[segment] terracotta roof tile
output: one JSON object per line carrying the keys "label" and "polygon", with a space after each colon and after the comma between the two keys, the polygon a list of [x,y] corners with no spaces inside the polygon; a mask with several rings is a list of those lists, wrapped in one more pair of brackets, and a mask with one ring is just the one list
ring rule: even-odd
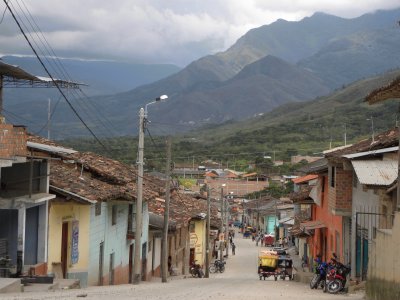
{"label": "terracotta roof tile", "polygon": [[361,152],[368,151],[390,147],[398,145],[398,128],[394,128],[387,131],[383,132],[379,134],[374,137],[374,142],[372,142],[372,138],[361,141],[346,148],[330,152],[325,154],[325,158],[339,158],[344,155],[349,154]]}

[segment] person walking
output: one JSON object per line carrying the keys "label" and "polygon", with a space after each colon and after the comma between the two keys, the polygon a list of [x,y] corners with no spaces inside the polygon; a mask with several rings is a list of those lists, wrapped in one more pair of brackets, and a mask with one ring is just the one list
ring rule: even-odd
{"label": "person walking", "polygon": [[233,242],[232,245],[232,255],[235,255],[236,246]]}

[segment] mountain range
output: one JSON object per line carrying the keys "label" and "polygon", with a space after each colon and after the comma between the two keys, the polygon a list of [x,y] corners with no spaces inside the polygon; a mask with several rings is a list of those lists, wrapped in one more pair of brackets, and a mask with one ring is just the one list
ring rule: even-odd
{"label": "mountain range", "polygon": [[[179,71],[155,82],[142,85],[128,91],[104,96],[98,95],[92,97],[87,101],[95,103],[109,127],[113,127],[116,135],[136,134],[137,129],[137,117],[139,108],[163,93],[169,96],[168,102],[149,107],[149,118],[153,123],[154,130],[158,133],[185,131],[206,125],[246,119],[262,115],[282,105],[307,101],[329,94],[357,80],[370,77],[400,67],[400,57],[397,52],[400,47],[400,29],[398,25],[400,9],[388,11],[380,11],[352,19],[346,19],[321,13],[317,13],[298,22],[279,20],[271,24],[252,29],[238,40],[232,47],[223,52],[201,58]],[[82,135],[82,126],[70,112],[66,104],[60,103],[54,116],[53,129],[67,128],[70,135]],[[46,114],[35,105],[22,107],[14,102],[8,109],[38,123],[43,123]],[[106,124],[99,124],[87,113],[86,121],[103,135],[111,134],[99,129]],[[106,77],[111,78],[114,74],[108,73]]]}

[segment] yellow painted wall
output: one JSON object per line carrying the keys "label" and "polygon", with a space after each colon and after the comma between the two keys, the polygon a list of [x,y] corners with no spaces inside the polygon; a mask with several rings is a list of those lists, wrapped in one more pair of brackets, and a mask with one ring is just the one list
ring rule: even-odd
{"label": "yellow painted wall", "polygon": [[206,225],[206,221],[204,220],[195,220],[195,232],[197,236],[197,240],[195,248],[195,258],[199,264],[204,265],[205,261],[205,256],[206,246],[205,241]]}
{"label": "yellow painted wall", "polygon": [[373,241],[370,248],[368,272],[366,289],[367,299],[385,300],[388,299],[398,299],[398,295],[400,294],[400,261],[399,257],[400,249],[400,214],[398,211],[395,215],[394,222],[392,230],[377,230],[376,237]]}
{"label": "yellow painted wall", "polygon": [[[48,252],[48,272],[53,274],[52,263],[55,262],[61,262],[61,252],[62,226],[63,222],[68,222],[68,234],[69,238],[68,245],[68,268],[67,272],[87,271],[88,267],[89,251],[89,235],[90,213],[90,205],[82,205],[71,202],[66,204],[56,203],[51,203],[49,211],[49,229]],[[79,221],[79,235],[78,244],[79,258],[77,263],[72,265],[71,262],[71,247],[72,225],[72,221],[76,221]]]}

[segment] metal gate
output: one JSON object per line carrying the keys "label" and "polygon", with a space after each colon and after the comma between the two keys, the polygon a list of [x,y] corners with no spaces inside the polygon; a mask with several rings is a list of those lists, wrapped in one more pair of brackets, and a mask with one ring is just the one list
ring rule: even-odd
{"label": "metal gate", "polygon": [[371,242],[376,236],[376,229],[385,229],[392,228],[394,216],[393,214],[385,214],[374,212],[356,212],[355,216],[356,226],[355,243],[356,273],[355,271],[357,277],[361,278],[361,280],[366,280],[367,277],[368,267],[369,254]]}

